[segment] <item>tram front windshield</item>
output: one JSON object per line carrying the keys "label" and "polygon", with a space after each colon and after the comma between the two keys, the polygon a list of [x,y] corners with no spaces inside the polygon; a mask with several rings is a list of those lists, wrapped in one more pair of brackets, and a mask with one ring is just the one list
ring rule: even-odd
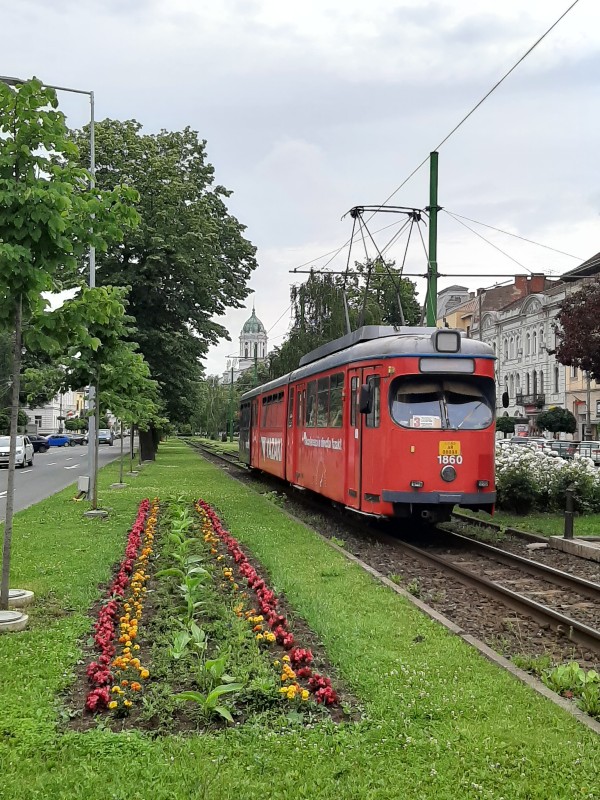
{"label": "tram front windshield", "polygon": [[487,428],[493,422],[495,401],[494,386],[492,379],[475,377],[467,378],[438,379],[429,376],[406,376],[395,379],[390,386],[390,407],[392,419],[403,427],[425,429],[475,430]]}

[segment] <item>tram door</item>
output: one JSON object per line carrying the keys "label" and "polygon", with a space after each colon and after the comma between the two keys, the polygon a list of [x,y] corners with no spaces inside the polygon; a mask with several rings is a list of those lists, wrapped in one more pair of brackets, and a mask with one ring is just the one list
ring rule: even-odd
{"label": "tram door", "polygon": [[252,398],[251,419],[250,450],[251,457],[250,462],[253,467],[258,467],[260,450],[259,445],[259,436],[258,413],[259,409],[258,402],[258,398]]}
{"label": "tram door", "polygon": [[349,369],[348,374],[348,384],[346,390],[348,399],[347,408],[347,445],[346,474],[346,505],[351,508],[360,509],[361,477],[361,422],[359,410],[359,397],[361,381],[361,369]]}
{"label": "tram door", "polygon": [[[349,403],[348,448],[346,486],[346,505],[352,508],[370,511],[370,505],[377,497],[379,481],[380,453],[381,440],[379,434],[381,402],[380,393],[380,384],[381,378],[377,371],[378,367],[349,369]],[[371,394],[371,411],[367,414],[360,413],[360,389],[363,384],[369,385]]]}

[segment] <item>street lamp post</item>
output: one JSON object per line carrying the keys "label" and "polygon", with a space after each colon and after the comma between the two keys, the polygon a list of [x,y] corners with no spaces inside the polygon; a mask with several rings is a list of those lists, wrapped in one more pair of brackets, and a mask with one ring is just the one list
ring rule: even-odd
{"label": "street lamp post", "polygon": [[[87,493],[88,498],[92,503],[93,509],[97,504],[97,495],[96,486],[98,445],[96,427],[98,409],[96,408],[95,387],[92,381],[88,388],[88,407],[89,411],[88,426],[88,461],[89,481]],[[87,95],[90,99],[90,190],[95,187],[95,129],[94,106],[94,92],[44,83],[45,88],[77,94]],[[95,288],[95,247],[90,244],[89,253],[89,288]],[[17,86],[26,83],[26,79],[8,76],[0,76],[0,81],[11,86]]]}

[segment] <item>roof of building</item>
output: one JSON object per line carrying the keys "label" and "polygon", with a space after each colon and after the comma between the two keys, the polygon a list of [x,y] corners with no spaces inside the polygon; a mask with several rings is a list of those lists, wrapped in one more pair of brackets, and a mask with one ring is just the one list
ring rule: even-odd
{"label": "roof of building", "polygon": [[256,316],[254,307],[253,306],[252,314],[248,320],[244,324],[242,330],[242,334],[249,333],[266,333],[266,330],[262,322]]}
{"label": "roof of building", "polygon": [[561,276],[560,280],[565,281],[572,281],[577,280],[583,277],[594,276],[600,272],[600,253],[597,253],[577,267],[565,273]]}

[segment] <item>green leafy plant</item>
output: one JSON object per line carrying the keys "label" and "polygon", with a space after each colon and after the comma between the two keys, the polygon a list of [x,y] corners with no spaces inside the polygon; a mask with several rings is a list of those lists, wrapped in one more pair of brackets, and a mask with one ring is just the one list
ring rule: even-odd
{"label": "green leafy plant", "polygon": [[346,544],[347,543],[343,540],[335,536],[330,537],[330,541],[336,545],[341,548],[345,548]]}
{"label": "green leafy plant", "polygon": [[235,693],[243,689],[243,684],[239,683],[231,683],[219,685],[206,694],[194,691],[188,691],[175,695],[176,699],[186,701],[196,702],[206,714],[210,716],[216,714],[230,722],[233,722],[233,718],[229,709],[219,703],[220,698],[225,695]]}

